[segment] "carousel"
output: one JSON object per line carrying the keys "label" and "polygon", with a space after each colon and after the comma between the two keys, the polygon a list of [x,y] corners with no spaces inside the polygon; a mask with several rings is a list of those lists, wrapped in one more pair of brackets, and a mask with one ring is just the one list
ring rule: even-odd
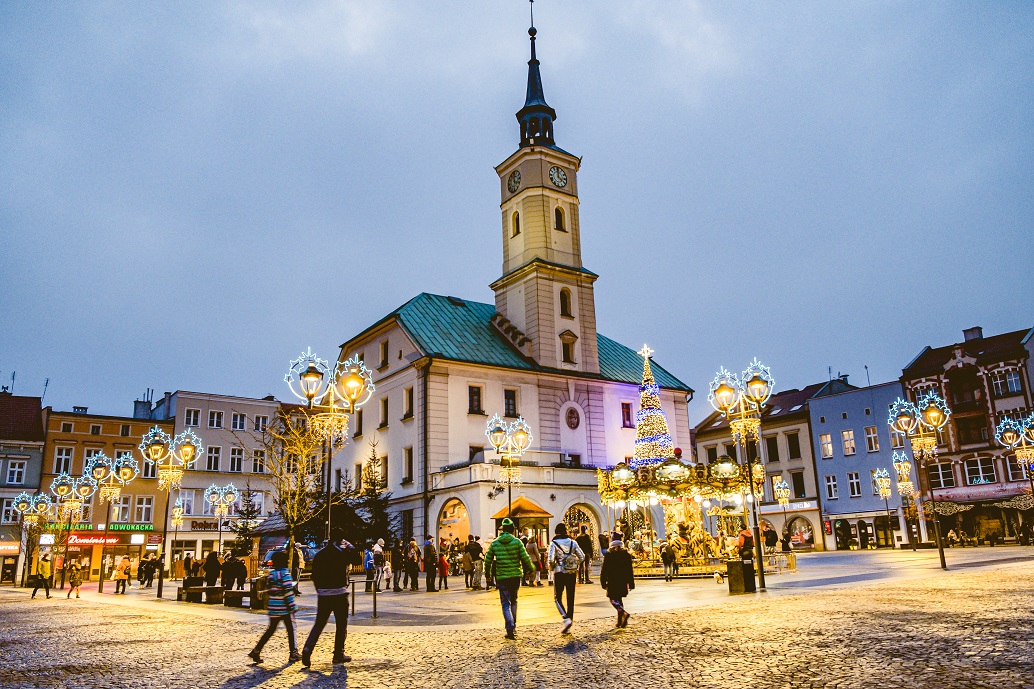
{"label": "carousel", "polygon": [[674,558],[677,573],[709,575],[721,567],[735,546],[736,536],[748,521],[748,508],[752,493],[762,493],[766,474],[760,460],[741,465],[726,455],[708,465],[684,460],[680,449],[674,447],[660,403],[659,388],[654,380],[649,361],[651,350],[645,346],[639,353],[644,357],[643,381],[640,386],[641,404],[636,419],[635,457],[608,470],[597,469],[598,491],[614,529],[623,533],[626,546],[633,556],[637,576],[663,573],[663,553]]}

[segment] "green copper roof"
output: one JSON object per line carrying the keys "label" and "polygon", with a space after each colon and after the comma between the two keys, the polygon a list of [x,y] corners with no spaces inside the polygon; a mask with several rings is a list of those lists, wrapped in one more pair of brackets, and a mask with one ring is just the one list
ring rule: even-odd
{"label": "green copper roof", "polygon": [[[494,305],[426,293],[421,293],[386,317],[397,317],[403,327],[424,354],[451,360],[526,370],[554,371],[554,369],[538,366],[509,345],[489,322],[495,311]],[[600,378],[639,385],[642,375],[642,358],[633,350],[609,338],[597,334],[600,366]],[[691,391],[689,387],[653,361],[652,367],[656,381],[662,388]]]}

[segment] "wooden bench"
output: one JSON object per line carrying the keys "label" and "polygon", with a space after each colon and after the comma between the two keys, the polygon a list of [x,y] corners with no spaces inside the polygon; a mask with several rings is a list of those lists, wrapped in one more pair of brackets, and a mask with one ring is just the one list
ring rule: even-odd
{"label": "wooden bench", "polygon": [[247,590],[238,590],[226,589],[223,593],[223,604],[227,607],[236,607],[241,608],[245,607],[243,599],[251,597],[251,592]]}
{"label": "wooden bench", "polygon": [[177,587],[177,601],[185,602],[212,604],[223,604],[224,588],[220,586],[195,586],[193,587]]}

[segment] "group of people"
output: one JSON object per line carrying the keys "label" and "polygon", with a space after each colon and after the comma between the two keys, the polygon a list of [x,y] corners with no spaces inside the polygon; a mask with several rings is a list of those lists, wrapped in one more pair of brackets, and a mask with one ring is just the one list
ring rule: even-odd
{"label": "group of people", "polygon": [[226,589],[232,589],[243,590],[244,586],[248,579],[248,568],[244,559],[234,551],[222,557],[216,552],[212,551],[202,560],[193,558],[189,553],[184,557],[184,576],[203,577],[206,586],[214,586],[218,583]]}

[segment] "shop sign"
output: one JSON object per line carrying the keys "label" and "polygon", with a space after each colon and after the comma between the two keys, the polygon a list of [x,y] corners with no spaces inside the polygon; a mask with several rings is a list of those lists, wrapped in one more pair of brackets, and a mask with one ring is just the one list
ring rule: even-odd
{"label": "shop sign", "polygon": [[220,524],[216,521],[205,521],[191,520],[191,531],[213,531],[218,530]]}
{"label": "shop sign", "polygon": [[108,531],[131,531],[135,532],[144,531],[153,531],[153,524],[141,523],[142,524],[126,523],[112,523],[108,525]]}
{"label": "shop sign", "polygon": [[799,501],[789,503],[785,510],[779,504],[761,505],[760,512],[764,514],[776,514],[784,511],[789,512],[816,510],[818,509],[817,501]]}
{"label": "shop sign", "polygon": [[163,539],[161,534],[148,534],[147,537],[147,541],[146,541],[148,545],[161,544]]}
{"label": "shop sign", "polygon": [[68,545],[90,546],[99,545],[117,545],[121,543],[123,538],[121,535],[87,534],[71,533],[68,538]]}
{"label": "shop sign", "polygon": [[54,534],[41,534],[39,538],[39,545],[53,545],[55,542],[55,538]]}
{"label": "shop sign", "polygon": [[[44,526],[44,530],[49,531],[65,531],[67,527],[67,522],[49,522]],[[72,523],[69,530],[76,531],[87,531],[93,529],[93,525],[89,523]]]}
{"label": "shop sign", "polygon": [[20,550],[20,542],[16,541],[0,541],[0,554],[17,554]]}

